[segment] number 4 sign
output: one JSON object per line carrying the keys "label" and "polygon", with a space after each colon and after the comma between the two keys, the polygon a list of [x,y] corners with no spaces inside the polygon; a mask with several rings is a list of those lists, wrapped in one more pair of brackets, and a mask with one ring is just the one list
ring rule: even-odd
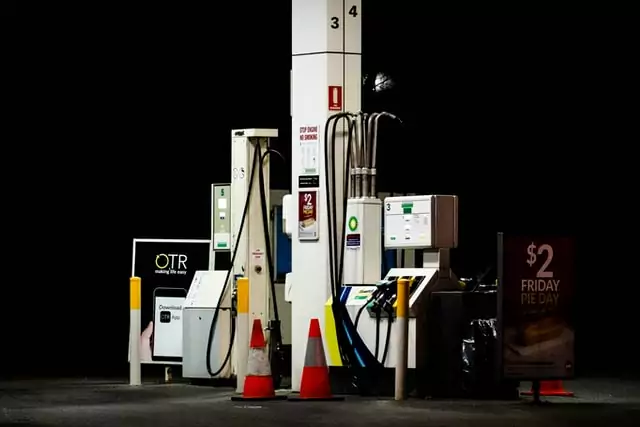
{"label": "number 4 sign", "polygon": [[[341,26],[340,18],[337,16],[332,16],[330,19],[330,27],[335,30],[340,28]],[[355,19],[358,15],[358,8],[356,5],[352,5],[349,9],[348,15],[349,15]]]}

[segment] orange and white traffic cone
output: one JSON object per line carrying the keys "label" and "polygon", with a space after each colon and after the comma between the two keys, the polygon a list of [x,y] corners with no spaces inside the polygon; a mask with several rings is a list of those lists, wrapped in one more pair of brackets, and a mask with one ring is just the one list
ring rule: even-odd
{"label": "orange and white traffic cone", "polygon": [[281,395],[276,395],[274,388],[270,365],[266,352],[266,344],[260,319],[254,319],[248,358],[248,367],[244,382],[243,392],[241,396],[232,396],[230,400],[237,401],[244,401],[251,400],[255,401],[274,400],[285,400],[287,396]]}
{"label": "orange and white traffic cone", "polygon": [[[563,386],[563,382],[560,380],[550,380],[548,381],[540,381],[540,388],[539,395],[542,396],[567,397],[574,397],[574,392],[566,391]],[[534,395],[534,390],[532,385],[532,390],[523,392],[520,394],[529,396]]]}
{"label": "orange and white traffic cone", "polygon": [[332,396],[329,378],[329,372],[326,360],[319,323],[319,319],[315,318],[310,320],[310,325],[304,365],[299,396],[289,396],[288,400],[295,401],[329,401],[344,400],[343,397]]}

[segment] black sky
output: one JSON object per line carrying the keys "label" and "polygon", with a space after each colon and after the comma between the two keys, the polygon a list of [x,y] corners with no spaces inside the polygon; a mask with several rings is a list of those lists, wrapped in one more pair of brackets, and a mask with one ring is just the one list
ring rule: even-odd
{"label": "black sky", "polygon": [[[476,9],[391,10],[376,2],[364,11],[364,74],[387,73],[396,81],[395,89],[383,94],[364,94],[364,109],[394,111],[408,123],[406,129],[384,136],[380,169],[381,190],[460,195],[461,248],[455,254],[456,272],[473,275],[495,261],[495,235],[497,231],[562,233],[575,236],[578,243],[579,362],[588,370],[611,367],[633,371],[637,300],[640,295],[625,254],[635,244],[624,225],[630,206],[628,191],[633,173],[624,148],[638,143],[630,104],[634,83],[630,37],[624,25],[583,18],[503,18],[479,16]],[[13,307],[16,322],[2,324],[10,347],[2,346],[2,373],[61,373],[102,374],[124,372],[128,330],[128,286],[132,237],[209,238],[209,185],[229,181],[230,129],[269,126],[280,129],[279,147],[286,156],[290,150],[289,85],[290,53],[290,14],[288,1],[276,6],[266,2],[249,9],[209,12],[210,23],[164,25],[151,18],[132,31],[113,24],[104,33],[73,37],[43,74],[36,108],[49,114],[37,123],[41,141],[51,141],[40,154],[53,162],[47,168],[46,189],[31,188],[46,218],[37,219],[40,239],[21,250],[31,286],[7,284],[13,302],[38,293],[26,311]],[[289,188],[290,170],[272,176],[277,188]],[[47,269],[39,261],[45,247]],[[160,14],[167,19],[174,14],[168,9]]]}

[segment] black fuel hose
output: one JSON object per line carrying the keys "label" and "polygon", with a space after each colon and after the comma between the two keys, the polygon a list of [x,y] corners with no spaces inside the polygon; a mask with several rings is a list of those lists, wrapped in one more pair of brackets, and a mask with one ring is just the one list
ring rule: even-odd
{"label": "black fuel hose", "polygon": [[[380,330],[381,316],[380,309],[376,306],[375,311],[376,326],[375,343],[375,352],[374,356],[376,359],[378,358],[380,342]],[[364,311],[367,307],[376,297],[379,290],[378,290],[372,294],[372,296],[357,310],[354,326],[357,332],[360,319]]]}
{"label": "black fuel hose", "polygon": [[391,330],[393,319],[393,312],[388,312],[388,323],[385,341],[384,350],[383,348],[382,360],[381,362],[384,367],[384,363],[385,364],[388,352],[390,341],[391,334]]}
{"label": "black fuel hose", "polygon": [[[233,343],[232,337],[227,354],[221,366],[214,372],[211,366],[211,353],[215,330],[221,309],[220,308],[229,284],[234,264],[237,254],[240,245],[236,244],[231,258],[230,267],[226,276],[223,288],[214,311],[214,315],[209,330],[206,353],[206,366],[208,374],[212,377],[219,375],[225,367],[229,360],[232,351]],[[248,211],[254,179],[260,157],[260,145],[256,144],[252,166],[250,174],[250,181],[238,233],[236,237],[236,241],[241,237]],[[232,318],[232,335],[235,335],[235,323]]]}
{"label": "black fuel hose", "polygon": [[376,298],[377,294],[377,292],[373,292],[372,294],[367,300],[358,310],[356,316],[354,325],[357,330],[359,322],[362,314],[369,304]]}
{"label": "black fuel hose", "polygon": [[[232,314],[231,325],[231,331],[229,345],[224,359],[219,370],[212,375],[212,377],[219,374],[222,371],[229,361],[232,351],[235,337],[236,329],[236,323],[234,320],[235,316]],[[209,360],[209,356],[207,359]],[[209,362],[210,365],[210,360]]]}
{"label": "black fuel hose", "polygon": [[[336,128],[338,120],[347,119],[348,129],[348,141],[346,145],[345,179],[342,203],[345,216],[347,204],[352,151],[353,131],[357,115],[348,113],[340,113],[330,117],[325,126],[325,163],[327,167],[325,174],[329,237],[330,276],[333,294],[332,310],[336,327],[337,342],[343,366],[347,368],[352,378],[352,385],[363,394],[370,394],[374,388],[378,375],[370,371],[381,367],[380,363],[373,355],[358,333],[344,304],[340,299],[340,293],[342,286],[342,275],[344,267],[344,256],[339,256],[344,249],[346,232],[346,218],[343,218],[341,231],[338,226],[337,206],[339,202],[337,197],[336,168]],[[330,145],[332,149],[332,157],[328,156]],[[329,134],[329,126],[333,127],[330,138]]]}
{"label": "black fuel hose", "polygon": [[268,148],[265,152],[260,154],[259,182],[261,201],[261,207],[263,222],[263,230],[265,241],[267,262],[269,270],[269,278],[273,305],[274,319],[278,322],[280,321],[276,297],[275,280],[275,268],[271,245],[271,240],[269,228],[269,217],[266,204],[266,196],[264,170],[263,165],[264,161],[268,155],[275,154],[279,156],[284,162],[285,160],[281,153],[273,149]]}
{"label": "black fuel hose", "polygon": [[[339,261],[340,259],[337,281],[342,286],[344,266],[344,251],[346,236],[346,228],[347,224],[346,215],[348,203],[349,176],[350,172],[351,154],[352,134],[353,136],[352,129],[356,128],[355,118],[354,120],[349,121],[348,131],[349,130],[347,150],[344,174],[345,178],[343,188],[343,207],[342,214],[343,218],[341,230],[341,243],[339,247]],[[333,197],[336,198],[335,187],[335,160],[333,163],[334,170]],[[333,132],[335,136],[337,120],[333,125]],[[335,211],[335,203],[334,205],[334,218],[338,217]]]}
{"label": "black fuel hose", "polygon": [[[336,212],[335,205],[337,201],[335,193],[335,144],[336,124],[338,120],[347,119],[349,132],[349,139],[347,153],[347,164],[350,164],[351,125],[350,118],[354,115],[350,113],[339,113],[329,117],[325,125],[325,144],[324,151],[326,168],[325,175],[326,196],[328,220],[328,231],[330,279],[333,296],[334,300],[339,298],[339,294],[338,283],[340,280],[337,273],[337,255],[338,251],[336,234],[337,234]],[[329,136],[329,128],[333,121],[332,136],[330,140]],[[333,143],[331,149],[332,157],[329,156],[329,150],[330,142]],[[346,172],[349,173],[348,166]]]}
{"label": "black fuel hose", "polygon": [[[341,303],[339,298],[341,277],[338,266],[339,252],[337,237],[337,216],[336,209],[337,199],[335,191],[336,187],[335,179],[336,125],[338,120],[347,119],[348,139],[345,173],[349,176],[352,136],[352,120],[353,114],[343,112],[331,116],[326,120],[324,133],[325,139],[324,154],[326,167],[325,171],[326,199],[327,206],[330,280],[333,301],[332,308],[336,329],[337,341],[341,359],[344,366],[351,368],[355,355],[354,349],[350,344],[345,328],[345,323],[348,317],[345,307]],[[329,129],[333,121],[331,139],[329,135]],[[345,179],[345,187],[348,191],[348,179]],[[330,146],[332,156],[328,155]],[[343,196],[347,197],[346,190]]]}
{"label": "black fuel hose", "polygon": [[[344,268],[344,255],[339,255],[345,244],[346,217],[343,220],[340,240],[342,244],[338,244],[337,204],[335,167],[336,139],[336,127],[339,120],[347,119],[348,125],[348,141],[346,149],[345,175],[343,199],[343,214],[346,216],[346,212],[350,177],[350,167],[351,147],[355,118],[363,115],[344,112],[330,116],[325,123],[325,142],[324,153],[326,169],[325,174],[329,252],[330,283],[333,297],[332,308],[336,327],[337,339],[343,366],[347,367],[353,376],[354,384],[361,392],[370,391],[375,382],[374,377],[370,372],[357,368],[380,368],[384,366],[375,358],[359,335],[344,304],[340,300],[340,290],[342,286],[342,275]],[[331,140],[329,136],[329,129],[332,124]],[[331,144],[332,157],[329,156],[329,148]],[[366,376],[360,377],[360,373],[368,372]],[[387,338],[386,355],[390,338]],[[390,336],[390,330],[386,333]],[[355,364],[357,358],[359,363]]]}
{"label": "black fuel hose", "polygon": [[375,311],[376,326],[375,329],[375,351],[374,356],[377,360],[378,358],[379,352],[380,336],[380,332],[381,314],[379,309]]}
{"label": "black fuel hose", "polygon": [[[324,152],[326,168],[325,171],[325,177],[327,212],[328,219],[327,223],[328,229],[329,257],[330,279],[331,288],[334,300],[339,298],[337,271],[337,247],[336,231],[337,226],[335,219],[336,214],[335,209],[336,198],[335,191],[335,122],[342,119],[347,119],[349,126],[349,146],[351,142],[351,126],[349,118],[353,116],[351,113],[339,113],[329,117],[325,125],[325,143]],[[329,138],[329,128],[333,120],[334,124],[332,138]],[[329,150],[330,142],[332,142],[332,157],[329,156]],[[347,163],[350,163],[350,151],[348,148],[347,153]]]}
{"label": "black fuel hose", "polygon": [[[274,386],[278,389],[281,379],[281,364],[283,363],[281,351],[282,347],[282,334],[276,295],[275,278],[275,265],[272,252],[270,231],[269,230],[269,216],[267,208],[264,169],[264,161],[266,157],[272,154],[276,154],[285,162],[284,156],[276,150],[269,148],[264,152],[260,154],[259,173],[260,203],[263,221],[263,230],[265,242],[265,246],[268,268],[269,280],[273,310],[274,320],[269,326],[270,330],[270,336],[269,338],[272,369],[274,380]],[[278,357],[273,357],[274,351]]]}

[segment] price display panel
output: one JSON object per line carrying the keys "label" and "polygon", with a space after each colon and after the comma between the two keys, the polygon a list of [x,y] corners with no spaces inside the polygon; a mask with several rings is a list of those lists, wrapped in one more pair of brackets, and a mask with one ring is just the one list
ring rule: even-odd
{"label": "price display panel", "polygon": [[573,314],[574,276],[574,245],[572,239],[559,237],[512,236],[500,233],[498,237],[498,276],[499,304],[498,311],[499,325],[498,329],[503,378],[526,380],[564,379],[574,377],[574,346],[575,334]]}

